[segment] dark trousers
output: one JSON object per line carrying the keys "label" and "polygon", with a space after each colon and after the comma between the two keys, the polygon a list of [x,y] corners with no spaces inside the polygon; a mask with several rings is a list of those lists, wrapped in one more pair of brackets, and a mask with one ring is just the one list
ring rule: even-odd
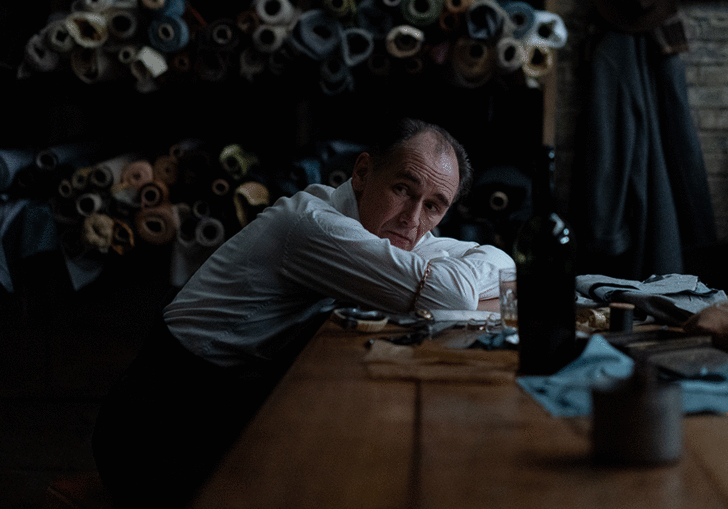
{"label": "dark trousers", "polygon": [[92,439],[93,450],[99,474],[120,507],[184,507],[207,477],[260,406],[283,373],[284,368],[271,366],[227,369],[216,366],[189,352],[172,335],[159,316],[148,340],[137,357],[111,389],[101,406]]}

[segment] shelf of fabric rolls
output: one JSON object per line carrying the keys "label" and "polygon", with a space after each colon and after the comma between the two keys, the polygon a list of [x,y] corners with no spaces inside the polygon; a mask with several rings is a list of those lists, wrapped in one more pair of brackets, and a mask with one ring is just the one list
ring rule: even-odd
{"label": "shelf of fabric rolls", "polygon": [[229,7],[229,3],[170,0],[79,0],[62,3],[27,40],[15,87],[20,97],[33,96],[28,108],[46,128],[32,132],[33,140],[18,140],[11,146],[0,146],[0,193],[4,210],[3,233],[17,227],[42,233],[20,251],[3,238],[5,257],[0,283],[12,293],[14,260],[31,253],[60,248],[75,290],[93,282],[112,258],[118,260],[141,248],[162,250],[169,255],[169,282],[180,287],[211,252],[278,197],[291,194],[314,182],[337,185],[345,180],[355,157],[366,145],[368,134],[383,118],[409,115],[440,123],[468,148],[476,173],[471,199],[456,206],[440,227],[444,234],[507,246],[515,227],[527,215],[530,150],[553,138],[552,106],[556,52],[566,41],[564,22],[540,2],[481,0],[328,0],[292,3],[287,0],[254,0],[247,8]]}

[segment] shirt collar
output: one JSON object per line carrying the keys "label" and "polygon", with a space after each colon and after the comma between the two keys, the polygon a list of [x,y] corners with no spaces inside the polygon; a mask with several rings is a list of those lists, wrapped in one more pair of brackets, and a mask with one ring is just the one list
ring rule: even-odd
{"label": "shirt collar", "polygon": [[358,203],[352,186],[351,179],[350,179],[345,182],[336,188],[332,194],[331,199],[332,204],[336,210],[349,217],[359,221]]}

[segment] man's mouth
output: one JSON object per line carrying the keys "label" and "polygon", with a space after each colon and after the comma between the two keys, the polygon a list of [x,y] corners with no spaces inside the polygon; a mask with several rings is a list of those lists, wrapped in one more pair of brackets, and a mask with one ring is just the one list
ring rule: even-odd
{"label": "man's mouth", "polygon": [[400,234],[396,232],[389,232],[388,236],[389,236],[391,242],[398,247],[406,246],[407,247],[411,245],[412,243],[411,239],[406,235]]}

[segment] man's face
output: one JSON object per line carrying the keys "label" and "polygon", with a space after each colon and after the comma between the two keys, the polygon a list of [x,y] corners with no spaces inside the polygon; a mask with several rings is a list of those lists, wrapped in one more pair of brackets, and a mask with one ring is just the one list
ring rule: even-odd
{"label": "man's face", "polygon": [[409,140],[380,168],[373,168],[371,156],[367,153],[361,154],[357,160],[353,173],[352,183],[357,197],[361,224],[371,233],[390,240],[391,244],[402,249],[411,250],[423,236],[437,226],[452,203],[459,187],[459,171],[456,157],[451,147],[441,152],[437,138],[432,133],[424,132]]}

